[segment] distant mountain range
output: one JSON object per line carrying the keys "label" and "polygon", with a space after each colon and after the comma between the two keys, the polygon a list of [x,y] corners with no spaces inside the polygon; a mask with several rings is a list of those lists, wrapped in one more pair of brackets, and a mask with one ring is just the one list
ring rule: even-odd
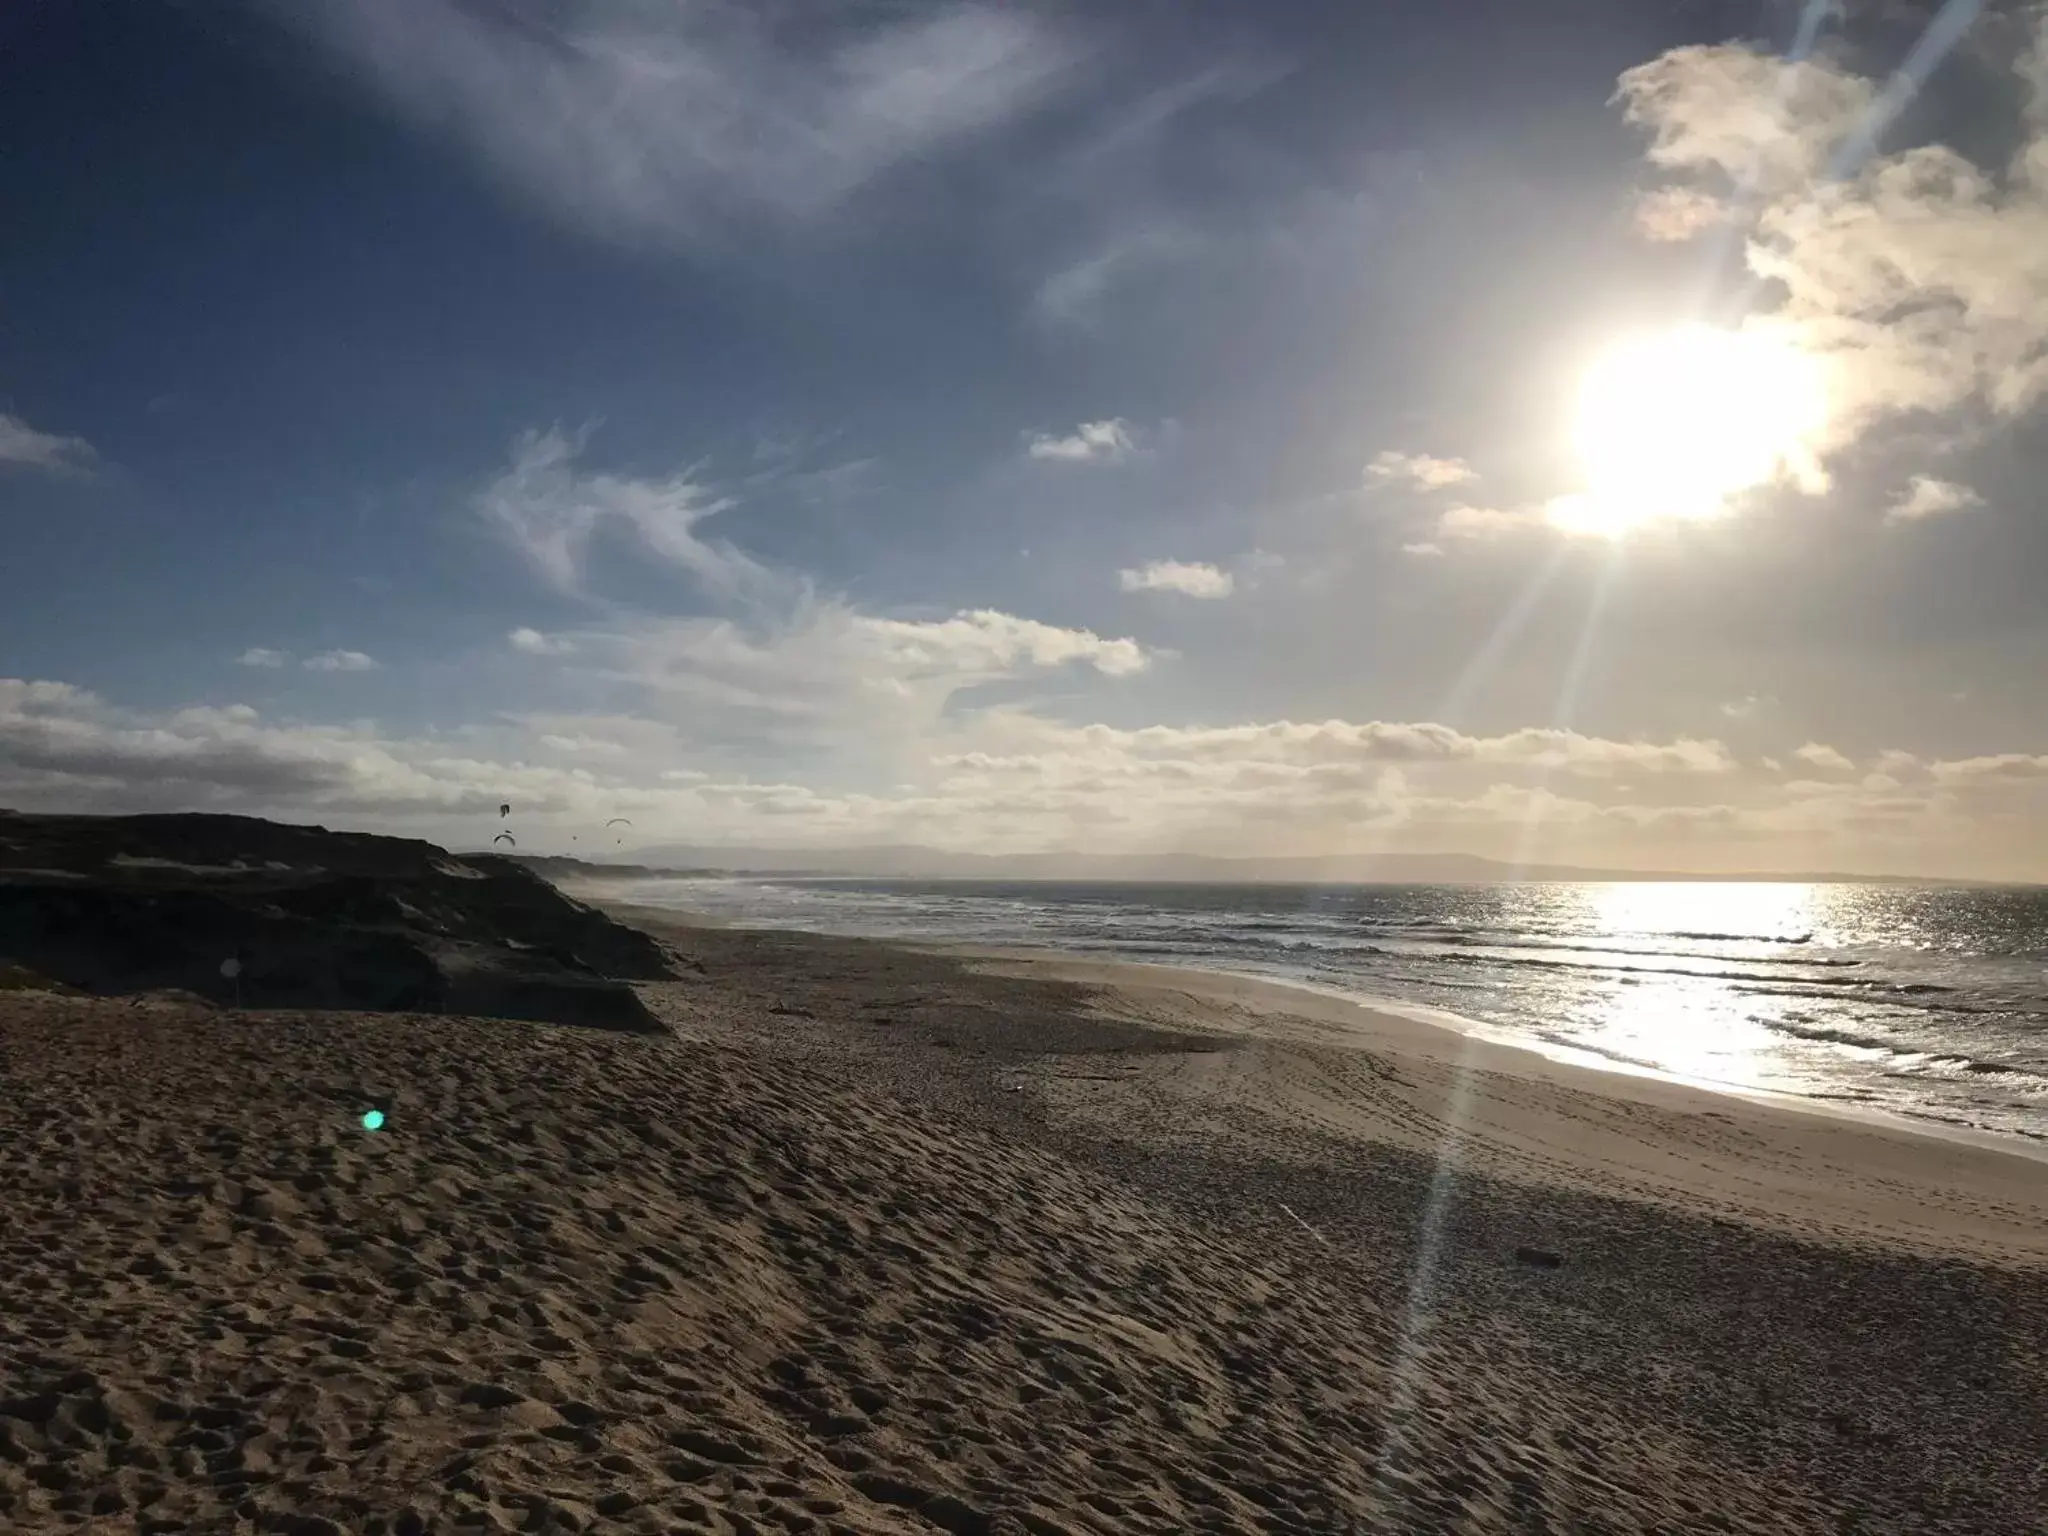
{"label": "distant mountain range", "polygon": [[551,856],[518,856],[541,872],[617,878],[662,874],[723,872],[884,878],[1004,881],[1022,880],[1175,883],[1314,884],[1318,883],[1479,884],[1567,881],[1733,881],[1921,883],[1897,877],[1805,872],[1709,874],[1542,865],[1519,868],[1501,861],[1463,854],[1336,855],[1324,857],[1212,857],[1189,854],[1114,855],[1071,852],[1013,855],[965,854],[910,845],[825,850],[675,845],[660,845],[637,850],[634,863],[609,864]]}

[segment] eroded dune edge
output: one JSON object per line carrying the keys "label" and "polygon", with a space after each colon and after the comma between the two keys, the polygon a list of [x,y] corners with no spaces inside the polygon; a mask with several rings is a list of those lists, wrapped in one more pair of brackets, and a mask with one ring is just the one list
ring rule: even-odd
{"label": "eroded dune edge", "polygon": [[16,992],[0,995],[0,1523],[24,1530],[1402,1531],[1877,1530],[2032,1531],[2048,1498],[2048,1305],[2041,1164],[1671,1089],[1582,1075],[1425,1029],[1213,986],[795,936],[669,927],[662,935],[702,967],[638,989],[668,1033],[644,1036],[431,1014],[266,1013]]}

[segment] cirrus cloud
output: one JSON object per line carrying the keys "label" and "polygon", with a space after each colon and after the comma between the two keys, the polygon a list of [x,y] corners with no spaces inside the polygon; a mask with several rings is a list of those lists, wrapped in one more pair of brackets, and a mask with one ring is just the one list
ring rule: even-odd
{"label": "cirrus cloud", "polygon": [[572,434],[557,426],[524,432],[513,442],[510,465],[486,485],[476,499],[476,511],[550,586],[567,595],[585,594],[585,564],[590,541],[599,530],[612,525],[632,533],[649,552],[694,576],[709,592],[726,597],[756,595],[777,584],[770,572],[728,542],[702,537],[697,526],[736,504],[704,487],[689,469],[653,479],[583,471],[577,464],[590,436],[589,428]]}
{"label": "cirrus cloud", "polygon": [[469,5],[459,0],[274,0],[279,17],[340,56],[402,115],[463,147],[499,180],[579,233],[666,249],[720,243],[748,224],[818,220],[903,163],[929,158],[1035,106],[1061,87],[1072,53],[1066,45],[1026,10],[960,1],[809,26],[779,8],[589,0],[570,6]]}

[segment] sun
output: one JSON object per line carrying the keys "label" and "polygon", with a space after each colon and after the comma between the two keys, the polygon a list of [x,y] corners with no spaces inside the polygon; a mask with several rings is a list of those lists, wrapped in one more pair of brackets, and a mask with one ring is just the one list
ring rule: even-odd
{"label": "sun", "polygon": [[1659,519],[1702,519],[1722,514],[1736,495],[1787,474],[1812,475],[1810,442],[1825,422],[1826,400],[1818,362],[1782,335],[1755,328],[1729,330],[1691,324],[1622,345],[1603,357],[1586,373],[1578,403],[1575,443],[1588,479],[1584,495],[1562,498],[1552,507],[1553,520],[1573,531],[1618,535]]}

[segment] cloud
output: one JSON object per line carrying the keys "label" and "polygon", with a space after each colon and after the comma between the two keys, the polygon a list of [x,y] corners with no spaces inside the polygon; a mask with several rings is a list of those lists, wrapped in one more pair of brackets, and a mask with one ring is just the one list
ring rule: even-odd
{"label": "cloud", "polygon": [[1698,188],[1682,186],[1666,186],[1644,193],[1638,200],[1635,212],[1637,229],[1647,239],[1661,243],[1677,243],[1692,239],[1712,228],[1729,223],[1734,213],[1724,200]]}
{"label": "cloud", "polygon": [[1126,568],[1119,571],[1119,588],[1125,592],[1148,591],[1169,591],[1200,599],[1222,599],[1232,594],[1235,584],[1232,574],[1210,564],[1161,560],[1150,562],[1140,568]]}
{"label": "cloud", "polygon": [[944,618],[916,619],[868,615],[838,600],[811,600],[781,620],[740,624],[717,618],[632,617],[575,634],[579,662],[593,683],[634,692],[649,715],[684,725],[726,749],[896,755],[935,732],[966,691],[997,683],[1015,683],[1078,668],[1115,681],[1144,673],[1156,657],[1137,641],[1052,625],[992,610],[966,610]]}
{"label": "cloud", "polygon": [[527,654],[539,656],[558,656],[571,654],[574,650],[574,642],[558,637],[550,636],[529,627],[520,627],[511,631],[507,638],[512,648]]}
{"label": "cloud", "polygon": [[[974,668],[1010,673],[1099,650],[1078,633],[970,614],[878,631],[842,611],[806,645],[738,647],[755,662],[754,684],[801,694],[792,708],[839,711],[781,763],[734,757],[729,713],[704,714],[693,695],[666,715],[658,692],[632,714],[506,716],[406,737],[363,723],[326,727],[270,718],[245,705],[149,711],[122,708],[64,682],[0,679],[0,802],[26,808],[119,811],[205,808],[382,828],[472,847],[487,839],[502,800],[521,806],[523,844],[569,850],[568,833],[628,814],[642,838],[818,847],[910,842],[960,849],[1332,853],[1395,847],[1577,862],[1723,869],[1896,865],[1910,871],[2036,878],[2048,820],[2048,755],[2009,753],[1933,763],[1887,751],[1866,776],[1782,781],[1749,776],[1718,742],[1621,740],[1539,727],[1482,737],[1429,722],[1289,722],[1129,728],[1055,721],[1015,703],[966,707],[953,693]],[[894,658],[893,688],[843,699],[877,656]],[[863,785],[848,741],[880,750]],[[860,666],[830,671],[847,642],[864,649]],[[699,624],[687,637],[708,654],[717,638]]]}
{"label": "cloud", "polygon": [[57,435],[37,430],[20,418],[0,412],[0,469],[21,468],[61,475],[77,475],[89,473],[97,463],[97,453],[82,437]]}
{"label": "cloud", "polygon": [[[1157,655],[1134,639],[1046,623],[993,609],[964,609],[942,617],[870,613],[793,572],[765,565],[729,546],[704,539],[698,525],[720,507],[689,471],[646,480],[586,473],[574,465],[578,442],[555,430],[521,437],[511,466],[477,499],[480,513],[558,587],[579,593],[585,584],[585,547],[607,518],[696,578],[701,595],[745,599],[700,614],[646,613],[613,603],[607,619],[553,634],[523,627],[508,634],[508,644],[522,654],[563,658],[564,679],[609,697],[636,698],[652,717],[690,731],[728,755],[796,752],[859,759],[859,772],[900,754],[972,690],[995,684],[1019,684],[1071,669],[1114,680],[1147,671]],[[617,739],[616,723],[599,732],[553,727],[552,736]]]}
{"label": "cloud", "polygon": [[1992,783],[2032,783],[2048,781],[2048,754],[2007,753],[1933,763],[1927,769],[1936,782],[1951,785],[1984,785]]}
{"label": "cloud", "polygon": [[513,442],[510,466],[488,484],[475,503],[479,514],[551,586],[569,595],[583,595],[588,545],[599,528],[613,525],[631,532],[650,553],[689,573],[711,594],[726,597],[760,595],[779,585],[772,573],[728,542],[700,537],[697,525],[735,505],[701,486],[690,471],[653,479],[581,472],[576,462],[586,443],[587,432],[570,434],[555,426],[545,431],[528,430]]}
{"label": "cloud", "polygon": [[1365,473],[1369,481],[1383,483],[1399,482],[1421,490],[1432,491],[1472,482],[1478,478],[1477,473],[1462,459],[1407,453],[1396,450],[1381,451],[1367,466]]}
{"label": "cloud", "polygon": [[246,667],[274,669],[287,665],[291,659],[289,653],[269,648],[251,647],[237,657],[237,664]]}
{"label": "cloud", "polygon": [[112,709],[91,693],[59,683],[0,679],[0,784],[12,791],[63,791],[66,803],[95,806],[101,790],[114,790],[123,809],[153,804],[297,802],[342,791],[352,773],[336,732],[304,734],[265,732],[251,724],[253,712],[239,707],[144,716]]}
{"label": "cloud", "polygon": [[1793,756],[1813,767],[1826,771],[1846,774],[1854,771],[1854,764],[1850,759],[1833,747],[1818,743],[1807,743],[1794,751]]}
{"label": "cloud", "polygon": [[1435,542],[1425,541],[1419,542],[1404,543],[1401,547],[1403,553],[1413,556],[1429,558],[1441,558],[1445,553],[1443,547]]}
{"label": "cloud", "polygon": [[458,0],[273,0],[279,16],[340,55],[402,114],[463,146],[500,180],[576,231],[622,242],[672,248],[725,239],[761,219],[809,221],[830,212],[901,164],[928,159],[1042,102],[1060,86],[1071,53],[1025,10],[989,4],[946,3],[826,25],[775,7],[584,0],[574,6],[474,5]]}
{"label": "cloud", "polygon": [[1445,509],[1436,519],[1433,532],[1436,539],[1476,541],[1491,540],[1522,533],[1545,526],[1547,520],[1541,511],[1530,509],[1505,509],[1458,504]]}
{"label": "cloud", "polygon": [[301,665],[307,670],[330,673],[363,672],[377,669],[378,664],[372,657],[360,651],[345,649],[334,649],[321,652],[306,658]]}
{"label": "cloud", "polygon": [[1760,704],[1758,696],[1751,694],[1737,700],[1724,701],[1719,707],[1719,712],[1725,717],[1732,719],[1747,719],[1755,714]]}
{"label": "cloud", "polygon": [[1065,263],[1035,287],[1031,309],[1040,320],[1056,326],[1087,328],[1097,319],[1111,290],[1131,282],[1147,270],[1193,258],[1214,243],[1207,236],[1176,221],[1149,222],[1122,229],[1085,255]]}
{"label": "cloud", "polygon": [[2044,90],[2048,12],[2034,18],[2035,42],[2017,63],[2025,104],[2009,151],[1987,169],[1940,143],[1858,158],[1878,113],[1879,86],[1826,60],[1785,63],[1738,45],[1680,48],[1622,75],[1618,94],[1631,121],[1650,131],[1652,164],[1696,187],[1704,181],[1744,199],[1753,210],[1747,246],[1747,267],[1781,296],[1771,320],[1788,328],[1827,371],[1831,425],[1817,452],[1836,453],[1888,417],[1971,407],[2009,417],[2030,408],[2048,386],[2048,92]]}
{"label": "cloud", "polygon": [[[449,841],[464,841],[464,827],[490,828],[497,804],[509,797],[537,814],[558,813],[603,818],[634,802],[629,786],[580,770],[537,767],[524,760],[530,743],[504,738],[496,755],[478,757],[444,736],[392,738],[366,725],[335,726],[270,721],[246,705],[142,711],[115,706],[88,691],[61,683],[0,678],[0,803],[26,807],[109,812],[204,809],[406,827],[429,817]],[[479,843],[488,830],[466,836]]]}
{"label": "cloud", "polygon": [[1968,486],[1924,475],[1913,475],[1903,494],[1891,504],[1886,513],[1886,521],[1914,521],[1972,509],[1983,505],[1983,498]]}
{"label": "cloud", "polygon": [[1063,628],[990,610],[971,610],[937,621],[910,621],[860,616],[852,620],[853,631],[887,661],[975,674],[1002,675],[1021,665],[1044,668],[1079,662],[1110,676],[1126,676],[1146,669],[1151,657],[1132,639],[1104,639],[1087,630]]}
{"label": "cloud", "polygon": [[1649,161],[1663,170],[1688,176],[1717,171],[1739,185],[1769,196],[1804,192],[1822,171],[1832,151],[1867,113],[1877,93],[1875,83],[1843,72],[1823,59],[1785,61],[1740,44],[1682,46],[1620,75],[1615,96],[1630,123],[1650,131]]}
{"label": "cloud", "polygon": [[[1720,741],[1683,738],[1663,743],[1611,740],[1557,728],[1528,728],[1492,737],[1476,737],[1438,723],[1350,722],[1336,719],[1319,722],[1282,721],[1226,727],[1148,727],[1125,731],[1102,725],[1070,728],[1041,725],[1029,728],[1059,753],[1071,757],[1106,752],[1148,762],[1262,764],[1304,768],[1362,764],[1475,764],[1524,767],[1602,777],[1621,773],[1722,775],[1734,772],[1738,765]],[[1042,753],[1014,760],[1016,766],[1034,762]]]}
{"label": "cloud", "polygon": [[1114,463],[1130,457],[1137,449],[1136,440],[1128,423],[1119,418],[1083,423],[1065,437],[1041,433],[1028,435],[1026,453],[1032,459],[1076,464],[1087,463]]}

